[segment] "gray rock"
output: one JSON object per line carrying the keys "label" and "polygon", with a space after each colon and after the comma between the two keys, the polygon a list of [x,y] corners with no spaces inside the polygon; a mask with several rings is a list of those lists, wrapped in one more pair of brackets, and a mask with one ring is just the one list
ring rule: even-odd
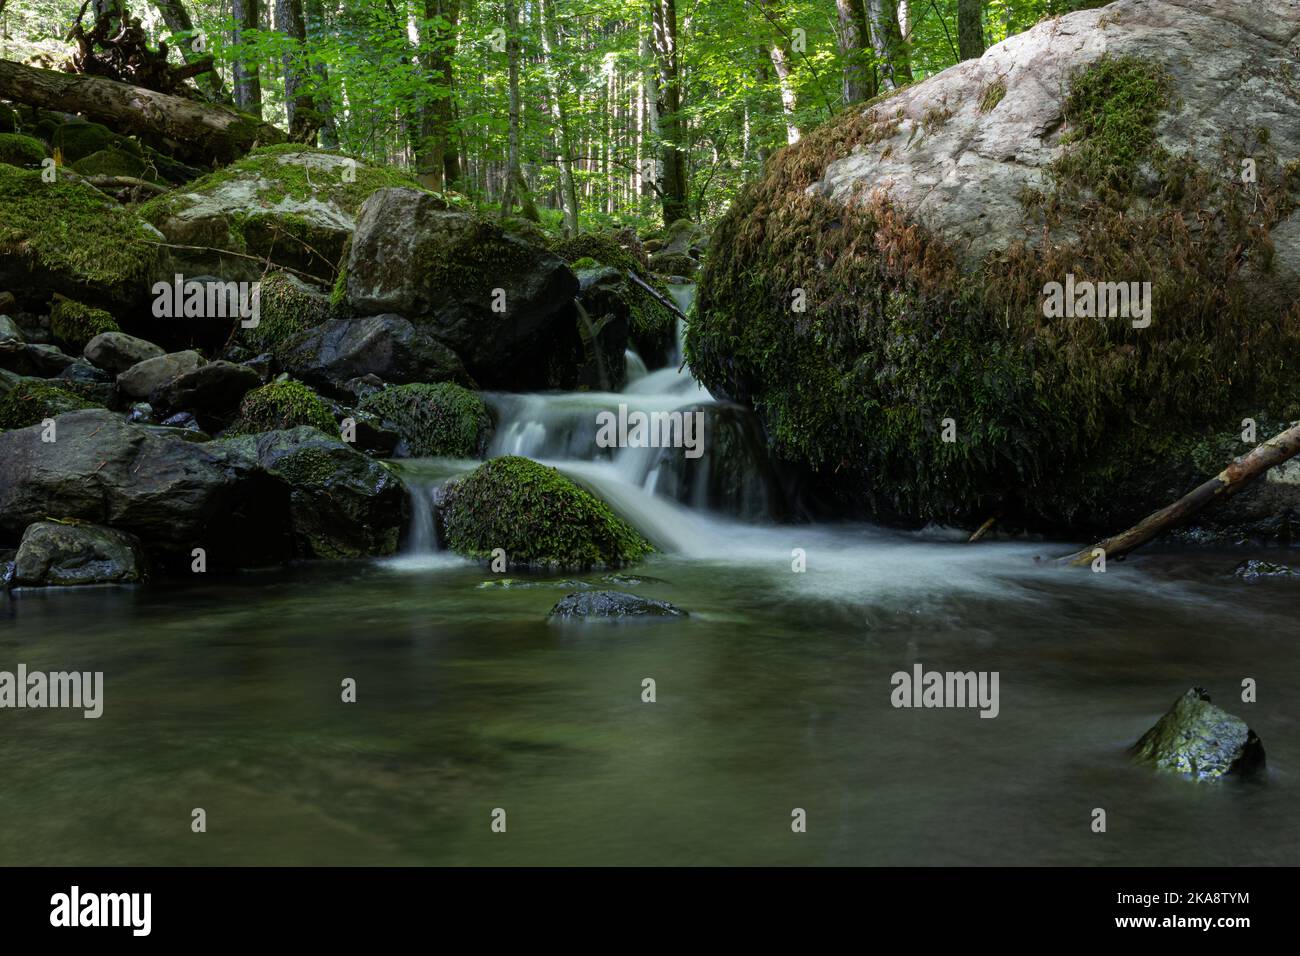
{"label": "gray rock", "polygon": [[1240,563],[1234,570],[1234,576],[1249,581],[1255,581],[1263,579],[1293,578],[1299,576],[1296,571],[1286,565],[1278,564],[1257,559],[1249,559]]}
{"label": "gray rock", "polygon": [[371,375],[395,384],[450,381],[473,385],[455,353],[424,330],[399,315],[385,314],[356,319],[335,319],[303,331],[285,343],[282,365],[295,377],[317,388],[348,394],[348,382]]}
{"label": "gray rock", "polygon": [[204,362],[198,351],[187,350],[158,356],[141,361],[118,375],[117,384],[124,394],[134,399],[148,399],[163,386],[185,373],[197,370]]}
{"label": "gray rock", "polygon": [[63,586],[139,582],[146,578],[146,564],[138,541],[134,536],[111,528],[88,524],[66,524],[44,520],[33,524],[25,530],[15,560],[14,584],[21,586]]}
{"label": "gray rock", "polygon": [[1244,776],[1264,770],[1265,756],[1261,740],[1242,720],[1211,704],[1209,694],[1202,688],[1196,687],[1187,691],[1156,724],[1141,737],[1131,750],[1131,755],[1139,763],[1192,776],[1199,779],[1216,779],[1228,774]]}
{"label": "gray rock", "polygon": [[614,622],[688,617],[686,612],[667,602],[618,591],[582,591],[565,596],[553,607],[548,616],[553,619]]}
{"label": "gray rock", "polygon": [[[579,286],[574,275],[558,257],[490,223],[461,212],[449,211],[438,197],[411,189],[391,188],[376,191],[362,206],[348,260],[347,291],[353,310],[360,314],[395,312],[423,325],[458,354],[472,375],[486,386],[514,384],[553,325],[572,323],[572,300]],[[493,309],[496,302],[504,301],[504,313]]]}
{"label": "gray rock", "polygon": [[218,360],[181,374],[155,390],[150,396],[151,404],[160,409],[189,411],[201,416],[223,416],[235,411],[246,392],[261,385],[261,378],[256,370],[247,366]]}
{"label": "gray rock", "polygon": [[50,377],[58,375],[65,369],[77,361],[53,345],[26,343],[19,338],[0,338],[0,368],[22,375],[38,377]]}
{"label": "gray rock", "polygon": [[25,338],[21,330],[15,321],[7,315],[0,314],[0,340],[11,338],[21,341],[25,341]]}
{"label": "gray rock", "polygon": [[113,374],[119,374],[146,360],[159,357],[165,354],[162,348],[145,340],[120,332],[105,332],[97,335],[88,342],[83,351],[84,357],[94,365]]}

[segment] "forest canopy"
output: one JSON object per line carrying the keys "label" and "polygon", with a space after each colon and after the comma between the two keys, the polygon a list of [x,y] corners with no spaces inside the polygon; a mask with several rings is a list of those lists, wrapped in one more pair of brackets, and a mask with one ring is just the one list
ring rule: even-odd
{"label": "forest canopy", "polygon": [[242,0],[0,0],[0,59],[65,70],[77,49],[70,34],[79,17],[88,26],[105,13],[138,22],[147,43],[177,66],[201,70],[209,57],[214,70],[191,75],[192,95],[234,106],[284,130],[290,138],[414,172],[428,188],[452,190],[485,207],[514,211],[570,233],[617,224],[715,218],[772,153],[847,106],[925,78],[1051,16],[1099,3],[1088,0]]}

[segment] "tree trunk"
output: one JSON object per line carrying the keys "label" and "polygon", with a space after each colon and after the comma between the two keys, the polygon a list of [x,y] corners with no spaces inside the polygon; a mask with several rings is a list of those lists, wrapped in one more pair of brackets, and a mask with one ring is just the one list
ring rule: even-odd
{"label": "tree trunk", "polygon": [[1176,502],[1148,516],[1136,525],[1124,532],[1099,542],[1093,546],[1060,559],[1060,563],[1087,567],[1095,558],[1094,552],[1101,549],[1106,559],[1123,556],[1146,543],[1161,533],[1182,523],[1212,503],[1231,497],[1269,469],[1288,460],[1300,452],[1300,424],[1255,447],[1246,455],[1235,460],[1217,476],[1205,482]]}
{"label": "tree trunk", "polygon": [[[168,29],[174,34],[183,34],[187,35],[180,45],[180,53],[185,63],[193,64],[205,58],[207,54],[195,49],[192,44],[196,33],[192,20],[181,0],[154,0],[154,4],[159,11]],[[215,68],[202,75],[202,82],[208,89],[213,99],[219,102],[231,102],[220,75]]]}
{"label": "tree trunk", "polygon": [[899,0],[867,0],[873,47],[881,66],[882,84],[886,89],[895,89],[913,81],[908,48],[903,37],[899,19]]}
{"label": "tree trunk", "polygon": [[518,12],[516,0],[505,0],[504,9],[507,27],[506,41],[508,84],[508,113],[507,166],[501,204],[501,217],[509,216],[513,207],[515,184],[521,178],[519,148],[520,150],[520,128]]}
{"label": "tree trunk", "polygon": [[576,236],[579,230],[577,193],[573,171],[573,153],[566,106],[564,102],[564,92],[556,68],[554,56],[557,47],[552,0],[540,0],[537,10],[540,21],[546,79],[553,120],[558,132],[559,152],[557,159],[561,175],[560,195],[566,234],[571,237]]}
{"label": "tree trunk", "polygon": [[306,33],[301,0],[275,0],[275,28],[290,39],[290,49],[283,57],[284,91],[290,139],[297,142],[314,142],[321,121],[316,112],[310,90],[311,82],[305,47]]}
{"label": "tree trunk", "polygon": [[[337,149],[339,145],[337,126],[327,67],[324,62],[317,62],[313,66],[317,81],[316,105],[321,123],[321,145],[327,149]],[[305,24],[307,37],[313,42],[326,35],[326,26],[323,0],[305,0]]]}
{"label": "tree trunk", "polygon": [[675,0],[652,0],[653,43],[658,73],[658,101],[656,105],[662,142],[663,171],[660,186],[663,217],[666,225],[688,216],[685,156],[683,152],[684,133],[681,111],[682,107]]}
{"label": "tree trunk", "polygon": [[286,135],[273,126],[229,108],[165,94],[102,78],[52,71],[0,60],[0,98],[67,113],[81,113],[124,134],[157,134],[179,143],[178,157],[191,163],[207,165],[214,159],[223,163],[233,161],[254,146],[283,142]]}
{"label": "tree trunk", "polygon": [[[256,62],[237,57],[233,64],[234,99],[236,107],[257,117],[262,118],[262,101],[259,68]],[[238,44],[242,41],[243,31],[259,29],[261,0],[232,0],[232,16],[234,23],[231,42]]]}
{"label": "tree trunk", "polygon": [[958,20],[958,43],[960,60],[965,60],[979,58],[983,54],[985,47],[982,26],[984,0],[958,0],[957,14]]}
{"label": "tree trunk", "polygon": [[839,51],[842,67],[842,101],[846,105],[871,99],[876,95],[868,65],[867,53],[870,48],[869,39],[870,33],[863,7],[863,0],[836,0],[839,26]]}
{"label": "tree trunk", "polygon": [[424,74],[435,93],[425,101],[421,113],[421,134],[416,150],[416,177],[427,187],[439,190],[452,187],[461,176],[460,156],[454,133],[454,60],[460,0],[424,0],[423,11],[426,22],[421,31],[421,58]]}

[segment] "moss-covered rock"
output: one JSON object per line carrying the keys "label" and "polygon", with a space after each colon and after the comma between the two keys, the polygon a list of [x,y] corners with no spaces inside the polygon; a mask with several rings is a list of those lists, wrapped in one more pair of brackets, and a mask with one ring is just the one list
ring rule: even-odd
{"label": "moss-covered rock", "polygon": [[91,301],[126,301],[138,298],[147,291],[147,281],[159,257],[155,235],[129,211],[88,186],[63,181],[44,183],[39,172],[0,164],[0,208],[6,212],[0,219],[0,287],[13,291],[21,303],[35,309],[43,306],[54,292]]}
{"label": "moss-covered rock", "polygon": [[14,384],[0,399],[0,429],[7,430],[25,428],[67,412],[96,407],[92,403],[67,390],[45,382],[23,379]]}
{"label": "moss-covered rock", "polygon": [[60,298],[52,305],[50,313],[50,329],[54,336],[77,351],[83,349],[89,341],[101,333],[122,331],[109,312],[70,299]]}
{"label": "moss-covered rock", "polygon": [[[625,277],[630,270],[667,300],[671,301],[667,287],[651,270],[645,253],[633,234],[626,231],[619,233],[582,233],[575,237],[555,240],[551,245],[552,250],[575,269],[593,270],[599,265],[616,269],[621,274],[618,283],[601,282],[591,298],[585,297],[589,287],[584,288],[583,303],[594,318],[604,314],[615,314],[626,318],[630,339],[649,368],[654,369],[666,363],[676,343],[676,315],[645,289]],[[608,301],[611,294],[619,302]]]}
{"label": "moss-covered rock", "polygon": [[260,281],[258,324],[254,327],[240,330],[240,341],[255,352],[269,351],[283,361],[285,343],[300,332],[319,325],[334,317],[336,311],[329,298],[291,274],[284,272],[273,272]]}
{"label": "moss-covered rock", "polygon": [[55,128],[51,136],[51,145],[61,151],[63,163],[73,164],[103,150],[114,149],[140,155],[143,149],[136,140],[116,133],[100,123],[78,121],[65,123]]}
{"label": "moss-covered rock", "polygon": [[140,155],[117,147],[111,147],[91,154],[71,164],[71,168],[76,172],[86,176],[120,176],[138,178],[148,181],[158,181],[160,177]]}
{"label": "moss-covered rock", "polygon": [[503,549],[511,565],[555,569],[582,569],[623,566],[652,552],[651,544],[600,500],[553,469],[524,458],[511,456],[491,460],[448,487],[440,517],[445,538],[450,549],[476,559],[489,559],[495,549]]}
{"label": "moss-covered rock", "polygon": [[339,429],[327,405],[307,385],[291,380],[272,382],[248,392],[241,402],[238,416],[226,434],[231,435],[251,434],[289,429],[299,426],[312,426],[333,437],[339,436]]}
{"label": "moss-covered rock", "polygon": [[20,134],[12,133],[0,133],[0,163],[21,167],[30,167],[39,166],[47,154],[45,146],[40,140]]}
{"label": "moss-covered rock", "polygon": [[402,436],[394,457],[438,457],[479,458],[484,454],[492,432],[493,418],[487,406],[475,393],[454,383],[445,382],[434,384],[417,383],[390,387],[365,397],[358,407],[379,417],[384,427]]}
{"label": "moss-covered rock", "polygon": [[[326,283],[333,282],[362,202],[379,188],[398,185],[419,188],[415,182],[400,171],[386,167],[373,167],[349,157],[296,144],[283,144],[258,148],[239,161],[140,206],[140,215],[162,231],[171,242],[251,255],[306,273]],[[258,279],[260,264],[217,252],[173,252],[173,268],[183,273],[219,275],[227,279]]]}
{"label": "moss-covered rock", "polygon": [[1171,708],[1132,748],[1131,755],[1136,762],[1206,780],[1214,780],[1229,774],[1243,776],[1263,770],[1265,763],[1264,749],[1258,736],[1240,719],[1213,705],[1207,692],[1200,687],[1189,690],[1176,701]]}
{"label": "moss-covered rock", "polygon": [[[706,387],[754,406],[778,457],[802,467],[811,484],[839,504],[895,520],[977,523],[998,512],[1010,522],[1055,529],[1123,527],[1157,467],[1170,482],[1170,446],[1262,407],[1286,408],[1300,391],[1300,245],[1295,244],[1297,197],[1286,183],[1284,159],[1300,148],[1300,127],[1276,127],[1271,144],[1256,133],[1251,96],[1225,102],[1184,68],[1191,59],[1215,58],[1223,74],[1261,83],[1249,56],[1225,50],[1219,30],[1239,30],[1215,13],[1184,30],[1132,4],[1104,30],[1109,55],[1061,45],[1060,36],[1092,35],[1105,11],[1073,13],[1074,33],[1046,23],[1005,41],[1001,57],[968,61],[865,108],[848,110],[773,158],[764,177],[735,201],[714,233],[687,342],[687,360]],[[1138,316],[1051,315],[1043,303],[1051,283],[1150,283],[1150,324]],[[1259,180],[1241,189],[1239,156],[1255,155]],[[1188,123],[1225,130],[1223,143],[1187,134]],[[1007,87],[995,109],[984,109],[988,87],[1000,79]]]}

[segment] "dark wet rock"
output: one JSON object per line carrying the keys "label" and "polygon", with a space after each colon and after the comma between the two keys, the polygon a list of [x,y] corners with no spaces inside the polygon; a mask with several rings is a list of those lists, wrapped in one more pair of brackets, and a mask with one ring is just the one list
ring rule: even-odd
{"label": "dark wet rock", "polygon": [[256,460],[261,470],[284,484],[289,494],[289,510],[296,552],[302,557],[351,558],[395,553],[407,516],[407,497],[400,479],[384,465],[314,427],[304,426],[229,439],[216,444],[227,444]]}
{"label": "dark wet rock", "polygon": [[488,590],[498,589],[505,590],[555,589],[570,591],[593,588],[591,584],[576,580],[568,579],[557,581],[537,581],[513,578],[499,578],[485,581],[477,585],[477,589]]}
{"label": "dark wet rock", "polygon": [[1245,722],[1213,705],[1207,692],[1197,686],[1187,691],[1156,724],[1141,737],[1131,750],[1132,757],[1141,764],[1190,775],[1199,779],[1216,779],[1228,774],[1245,776],[1264,769],[1265,756],[1261,740]]}
{"label": "dark wet rock", "polygon": [[633,587],[648,584],[666,584],[664,580],[646,575],[619,573],[604,575],[602,580],[607,583],[625,587]]}
{"label": "dark wet rock", "polygon": [[84,357],[94,365],[112,374],[119,374],[147,359],[156,358],[165,354],[162,348],[143,339],[120,332],[104,332],[93,337],[86,345],[83,352]]}
{"label": "dark wet rock", "polygon": [[203,364],[202,356],[196,351],[189,350],[166,354],[141,361],[118,375],[117,383],[123,394],[136,399],[149,399],[163,386],[182,375],[197,369]]}
{"label": "dark wet rock", "polygon": [[0,341],[7,339],[16,339],[21,342],[25,340],[24,336],[21,329],[15,321],[9,316],[0,312]]}
{"label": "dark wet rock", "polygon": [[87,385],[113,385],[114,377],[83,359],[75,359],[68,363],[57,373],[56,377],[65,381]]}
{"label": "dark wet rock", "polygon": [[315,387],[343,393],[345,383],[357,378],[371,376],[393,383],[433,382],[450,381],[468,384],[470,380],[456,353],[425,331],[398,314],[384,314],[357,319],[332,320],[293,336],[282,347],[282,365],[294,376]]}
{"label": "dark wet rock", "polygon": [[201,547],[207,551],[209,566],[256,566],[288,556],[288,495],[282,484],[260,473],[256,462],[219,443],[192,442],[175,430],[153,429],[129,423],[121,416],[101,408],[64,413],[56,416],[57,442],[42,442],[40,425],[0,433],[0,526],[15,534],[50,515],[105,525],[135,534],[152,553],[187,559],[192,548]]}
{"label": "dark wet rock", "polygon": [[247,393],[261,384],[261,379],[255,370],[246,366],[218,360],[181,374],[157,389],[149,396],[152,404],[162,409],[189,411],[204,419],[229,416]]}
{"label": "dark wet rock", "polygon": [[21,375],[40,377],[55,377],[77,361],[55,346],[47,344],[26,343],[16,338],[0,339],[0,367]]}
{"label": "dark wet rock", "polygon": [[132,535],[111,528],[90,524],[71,524],[43,520],[30,525],[25,531],[15,559],[14,584],[20,586],[62,586],[140,582],[146,577],[146,562],[138,540]]}
{"label": "dark wet rock", "polygon": [[583,591],[566,596],[552,608],[548,616],[553,619],[572,620],[606,620],[613,621],[648,620],[687,617],[687,613],[667,602],[618,591]]}
{"label": "dark wet rock", "polygon": [[572,327],[572,300],[579,284],[562,259],[491,222],[466,213],[448,210],[438,197],[412,189],[392,188],[376,191],[361,208],[348,260],[347,290],[352,309],[359,314],[393,312],[409,317],[452,348],[477,380],[488,386],[518,386],[523,377],[538,375],[534,352],[548,341],[552,326]]}
{"label": "dark wet rock", "polygon": [[1234,576],[1249,581],[1255,581],[1265,579],[1295,578],[1300,575],[1288,565],[1279,564],[1257,559],[1249,559],[1238,564],[1234,571]]}
{"label": "dark wet rock", "polygon": [[145,402],[133,403],[128,413],[128,418],[132,423],[141,424],[146,424],[153,423],[155,416],[153,407],[149,404]]}
{"label": "dark wet rock", "polygon": [[159,424],[164,427],[197,430],[199,426],[193,414],[186,412],[179,412],[167,418]]}

